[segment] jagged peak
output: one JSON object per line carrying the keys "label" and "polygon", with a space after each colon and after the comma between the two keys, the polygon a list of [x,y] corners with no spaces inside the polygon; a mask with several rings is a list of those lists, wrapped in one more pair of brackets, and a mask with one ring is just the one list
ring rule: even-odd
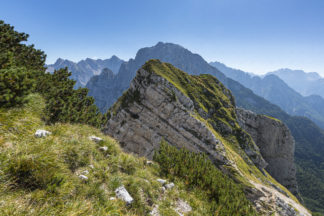
{"label": "jagged peak", "polygon": [[117,56],[116,55],[112,55],[110,59],[108,60],[118,61],[122,61],[122,59],[121,59]]}

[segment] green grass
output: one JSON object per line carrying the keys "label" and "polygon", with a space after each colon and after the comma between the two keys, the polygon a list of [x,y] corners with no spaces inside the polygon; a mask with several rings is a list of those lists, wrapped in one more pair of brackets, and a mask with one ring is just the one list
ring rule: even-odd
{"label": "green grass", "polygon": [[[188,189],[182,179],[175,179],[176,187],[163,193],[160,184],[155,179],[161,178],[159,164],[146,165],[146,159],[127,154],[122,152],[117,142],[111,138],[102,134],[98,129],[90,126],[78,124],[61,124],[47,125],[42,121],[44,105],[44,100],[38,95],[30,95],[28,98],[29,102],[21,107],[9,109],[0,109],[0,215],[146,215],[152,210],[154,205],[158,205],[160,213],[167,216],[176,215],[175,209],[176,201],[180,198],[188,202],[193,209],[190,215],[208,215],[211,205],[205,192],[196,187]],[[121,200],[109,200],[115,196],[114,189],[123,184],[136,201],[128,207]],[[45,129],[53,133],[45,138],[35,138],[34,134],[37,129]],[[85,182],[77,176],[85,170],[89,171],[89,180]],[[98,136],[104,139],[99,143],[95,143],[87,138],[92,135]],[[103,152],[99,150],[99,146],[107,146],[109,151]]]}

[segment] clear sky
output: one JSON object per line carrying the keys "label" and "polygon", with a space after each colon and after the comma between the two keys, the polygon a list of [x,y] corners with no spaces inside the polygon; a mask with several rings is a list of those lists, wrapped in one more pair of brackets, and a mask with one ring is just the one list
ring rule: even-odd
{"label": "clear sky", "polygon": [[94,58],[108,58],[114,54],[126,60],[135,56],[137,50],[142,47],[155,45],[159,41],[177,43],[202,56],[208,61],[220,61],[232,67],[259,74],[282,68],[302,69],[310,72],[315,71],[324,76],[324,0],[101,0],[0,0],[0,18],[15,26],[18,31],[22,31],[30,34],[30,42],[47,53],[47,63],[52,63],[59,57],[76,61],[87,57]]}

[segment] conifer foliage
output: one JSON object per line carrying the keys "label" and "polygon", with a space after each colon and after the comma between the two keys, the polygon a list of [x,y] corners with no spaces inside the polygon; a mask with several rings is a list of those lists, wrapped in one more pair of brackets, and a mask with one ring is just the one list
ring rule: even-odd
{"label": "conifer foliage", "polygon": [[45,72],[46,68],[44,67],[46,56],[43,51],[34,48],[34,45],[27,45],[22,42],[26,42],[28,38],[28,34],[16,32],[14,27],[0,20],[0,107],[10,107],[20,105],[24,103],[28,94],[32,92],[40,93],[46,100],[45,116],[44,117],[47,123],[63,122],[78,123],[84,123],[98,127],[102,125],[105,119],[94,104],[94,99],[87,96],[88,90],[82,88],[74,89],[75,81],[69,79],[70,74],[66,68],[56,71],[52,74]]}
{"label": "conifer foliage", "polygon": [[257,215],[251,204],[246,198],[242,188],[231,179],[223,174],[211,161],[205,154],[192,153],[185,149],[178,150],[178,149],[170,145],[164,141],[162,141],[159,149],[154,156],[154,160],[158,162],[160,166],[160,170],[161,174],[173,180],[176,178],[182,178],[186,183],[188,190],[197,187],[206,193],[211,203],[210,215]]}
{"label": "conifer foliage", "polygon": [[25,101],[26,96],[30,93],[32,88],[34,84],[34,82],[29,76],[27,70],[23,67],[10,67],[12,68],[4,69],[0,69],[0,107],[10,107],[16,105],[20,105],[24,103]]}

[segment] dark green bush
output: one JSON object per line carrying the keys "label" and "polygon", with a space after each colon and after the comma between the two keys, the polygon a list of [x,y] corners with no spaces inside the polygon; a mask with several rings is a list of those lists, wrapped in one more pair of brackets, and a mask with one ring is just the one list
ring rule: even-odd
{"label": "dark green bush", "polygon": [[160,164],[160,170],[161,174],[173,180],[177,178],[184,181],[188,189],[196,187],[204,191],[211,202],[210,215],[257,215],[251,204],[247,199],[242,188],[231,179],[223,174],[218,168],[216,168],[209,158],[204,154],[199,154],[190,152],[184,149],[179,150],[163,141],[162,141],[159,149],[154,156],[154,160]]}
{"label": "dark green bush", "polygon": [[36,90],[44,96],[46,100],[45,114],[44,119],[49,123],[62,122],[79,123],[83,123],[91,125],[96,127],[100,127],[105,121],[106,117],[100,113],[98,109],[94,104],[94,98],[87,96],[88,90],[85,88],[74,89],[75,81],[70,79],[69,78],[71,74],[66,67],[65,69],[56,70],[53,74],[46,74],[40,77]]}
{"label": "dark green bush", "polygon": [[34,80],[30,78],[29,74],[26,68],[20,67],[10,67],[12,68],[4,69],[0,69],[0,107],[10,107],[23,104],[25,101],[26,97],[31,91],[34,85]]}
{"label": "dark green bush", "polygon": [[9,176],[10,179],[15,182],[15,186],[31,190],[40,189],[53,188],[53,186],[59,186],[64,182],[64,178],[59,167],[57,162],[54,156],[46,155],[17,155],[16,157],[12,157],[10,161],[6,162],[8,163],[5,171]]}

